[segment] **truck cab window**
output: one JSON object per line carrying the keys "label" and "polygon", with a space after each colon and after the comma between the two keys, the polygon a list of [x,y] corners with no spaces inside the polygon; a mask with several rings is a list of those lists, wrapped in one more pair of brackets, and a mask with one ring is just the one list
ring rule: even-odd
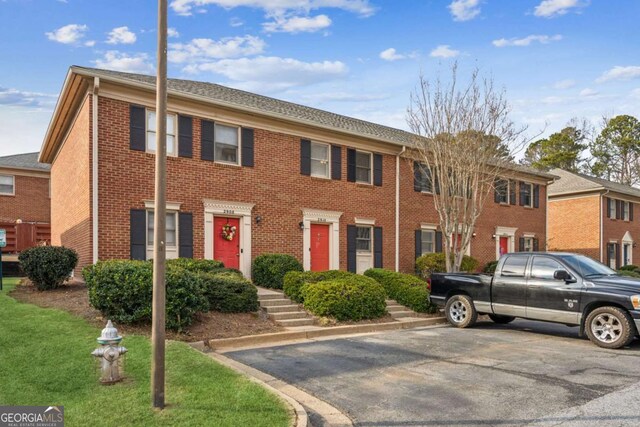
{"label": "truck cab window", "polygon": [[554,280],[554,272],[557,270],[566,270],[566,268],[556,261],[550,258],[546,257],[537,257],[537,256],[533,258],[531,273],[531,277],[539,279]]}
{"label": "truck cab window", "polygon": [[505,259],[501,271],[501,276],[524,277],[526,265],[529,257],[523,256],[510,256]]}

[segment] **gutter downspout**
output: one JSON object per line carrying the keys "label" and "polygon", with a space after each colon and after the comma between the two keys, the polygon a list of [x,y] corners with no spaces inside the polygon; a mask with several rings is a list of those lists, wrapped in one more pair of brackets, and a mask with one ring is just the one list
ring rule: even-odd
{"label": "gutter downspout", "polygon": [[603,205],[604,197],[611,191],[607,189],[605,192],[600,194],[599,203],[599,207],[600,233],[600,262],[604,264],[604,233],[603,228],[604,224],[603,215]]}
{"label": "gutter downspout", "polygon": [[403,146],[402,150],[396,155],[396,185],[395,194],[396,198],[395,209],[395,271],[399,273],[399,246],[400,218],[400,199],[399,201],[400,193],[400,157],[406,150],[406,146]]}
{"label": "gutter downspout", "polygon": [[94,265],[98,260],[98,97],[100,82],[99,77],[94,77],[94,81],[92,97],[92,257]]}

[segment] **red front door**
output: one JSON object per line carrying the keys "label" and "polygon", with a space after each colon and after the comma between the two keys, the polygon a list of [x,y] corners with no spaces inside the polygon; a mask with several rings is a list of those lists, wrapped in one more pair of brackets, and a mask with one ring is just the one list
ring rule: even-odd
{"label": "red front door", "polygon": [[509,238],[507,237],[500,237],[499,245],[500,247],[500,255],[503,255],[509,252],[508,248]]}
{"label": "red front door", "polygon": [[[239,218],[234,218],[214,217],[214,259],[218,260],[223,262],[225,267],[239,269],[240,245],[240,235]],[[230,229],[235,226],[235,233]],[[228,230],[225,238],[225,227]]]}
{"label": "red front door", "polygon": [[311,236],[311,271],[324,271],[329,270],[329,224],[311,224],[310,232]]}

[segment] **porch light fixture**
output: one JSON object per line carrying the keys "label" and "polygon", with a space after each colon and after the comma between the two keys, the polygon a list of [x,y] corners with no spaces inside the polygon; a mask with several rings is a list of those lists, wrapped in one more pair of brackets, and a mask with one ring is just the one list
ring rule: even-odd
{"label": "porch light fixture", "polygon": [[300,221],[299,224],[298,224],[301,231],[304,231],[304,222],[302,221]]}
{"label": "porch light fixture", "polygon": [[262,222],[262,218],[259,214],[258,217],[257,215],[255,219],[256,223],[256,224],[260,224]]}

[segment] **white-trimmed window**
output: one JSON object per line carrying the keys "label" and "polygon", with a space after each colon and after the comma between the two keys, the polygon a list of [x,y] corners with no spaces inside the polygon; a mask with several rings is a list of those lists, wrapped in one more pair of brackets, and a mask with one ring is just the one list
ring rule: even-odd
{"label": "white-trimmed window", "polygon": [[357,252],[364,253],[372,253],[372,228],[369,226],[356,226],[356,248]]}
{"label": "white-trimmed window", "polygon": [[615,199],[608,198],[610,217],[615,219],[617,216],[617,204]]}
{"label": "white-trimmed window", "polygon": [[524,252],[533,252],[534,248],[534,237],[529,237],[525,236],[524,239]]}
{"label": "white-trimmed window", "polygon": [[521,187],[523,206],[528,207],[533,207],[533,184],[531,183],[524,183]]}
{"label": "white-trimmed window", "polygon": [[626,221],[629,221],[630,217],[630,209],[629,204],[631,204],[627,201],[623,201],[621,202],[622,208],[622,219]]}
{"label": "white-trimmed window", "polygon": [[497,180],[495,190],[496,194],[495,197],[497,203],[504,204],[509,204],[510,190],[510,181],[505,179]]}
{"label": "white-trimmed window", "polygon": [[15,195],[15,177],[11,175],[0,175],[0,195]]}
{"label": "white-trimmed window", "polygon": [[311,176],[325,178],[330,178],[330,147],[328,144],[313,142],[311,142]]}
{"label": "white-trimmed window", "polygon": [[[177,257],[178,223],[178,213],[174,211],[168,211],[166,214],[166,237],[165,242],[168,259]],[[147,251],[153,251],[154,237],[154,212],[151,210],[147,210]],[[171,256],[174,252],[176,256]]]}
{"label": "white-trimmed window", "polygon": [[239,164],[239,149],[240,129],[239,127],[215,123],[214,140],[214,158],[216,162],[228,163],[235,164]]}
{"label": "white-trimmed window", "polygon": [[356,151],[356,182],[360,183],[371,184],[372,182],[372,154],[368,152]]}
{"label": "white-trimmed window", "polygon": [[435,237],[436,233],[435,230],[424,230],[424,228],[421,232],[421,250],[423,255],[429,253],[435,253],[436,251]]}
{"label": "white-trimmed window", "polygon": [[[146,127],[146,152],[155,153],[157,144],[156,143],[156,112],[148,109],[146,111],[147,116]],[[166,144],[167,156],[177,156],[176,129],[177,129],[176,122],[176,114],[167,114],[167,123],[166,127],[167,129]]]}

